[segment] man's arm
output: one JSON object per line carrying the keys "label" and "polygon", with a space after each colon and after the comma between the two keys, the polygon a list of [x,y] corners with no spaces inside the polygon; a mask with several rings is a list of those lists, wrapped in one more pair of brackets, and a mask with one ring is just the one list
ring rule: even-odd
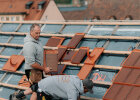
{"label": "man's arm", "polygon": [[35,61],[35,57],[36,53],[34,45],[31,43],[27,43],[29,44],[25,44],[23,48],[24,58],[25,56],[25,62],[31,66],[32,67],[36,69],[42,70],[46,73],[50,72],[50,71],[49,67],[39,66],[41,65],[36,62]]}
{"label": "man's arm", "polygon": [[50,72],[50,68],[48,67],[41,66],[37,63],[36,62],[30,66],[34,67],[33,68],[42,70],[46,73]]}
{"label": "man's arm", "polygon": [[44,70],[44,67],[39,65],[39,64],[35,62],[35,63],[31,65],[33,68],[37,69]]}

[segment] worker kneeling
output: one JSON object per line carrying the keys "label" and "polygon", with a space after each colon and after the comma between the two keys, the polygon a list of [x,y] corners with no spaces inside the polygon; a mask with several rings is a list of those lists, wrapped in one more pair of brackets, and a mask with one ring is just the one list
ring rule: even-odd
{"label": "worker kneeling", "polygon": [[38,99],[36,100],[43,100],[41,99],[43,98],[39,99],[40,95],[42,97],[41,95],[45,94],[46,95],[46,99],[50,100],[53,99],[61,99],[74,100],[78,100],[80,96],[80,94],[87,93],[85,92],[89,92],[93,93],[92,88],[93,88],[93,84],[92,80],[87,79],[83,80],[80,80],[78,76],[72,75],[58,75],[56,76],[50,76],[46,78],[45,78],[38,82],[38,84],[35,84],[28,89],[23,92],[18,93],[16,96],[17,99],[19,99],[33,92],[36,92],[38,96],[37,97]]}

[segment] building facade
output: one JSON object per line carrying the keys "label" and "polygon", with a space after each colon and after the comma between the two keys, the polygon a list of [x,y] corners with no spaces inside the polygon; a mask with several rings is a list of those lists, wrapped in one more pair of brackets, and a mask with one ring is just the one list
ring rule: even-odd
{"label": "building facade", "polygon": [[56,5],[54,1],[55,0],[0,0],[0,21],[15,21],[32,20],[41,20],[45,21],[52,20],[50,21],[55,20],[64,21],[64,19]]}

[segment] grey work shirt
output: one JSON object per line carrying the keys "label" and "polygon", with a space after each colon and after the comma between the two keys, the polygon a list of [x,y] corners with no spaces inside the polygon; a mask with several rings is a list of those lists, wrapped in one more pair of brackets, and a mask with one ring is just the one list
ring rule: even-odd
{"label": "grey work shirt", "polygon": [[47,94],[48,95],[54,96],[53,97],[54,99],[58,99],[61,98],[69,100],[77,100],[77,99],[79,96],[79,94],[83,94],[84,92],[83,84],[81,80],[80,80],[78,76],[72,75],[57,75],[55,76],[50,76],[41,80],[38,84],[39,90],[40,90]]}
{"label": "grey work shirt", "polygon": [[35,62],[41,65],[42,67],[43,63],[43,47],[41,43],[40,44],[39,40],[35,40],[33,37],[32,38],[30,34],[27,34],[25,38],[24,39],[23,53],[25,58],[25,70],[29,69],[33,69],[33,67],[31,65],[35,63]]}

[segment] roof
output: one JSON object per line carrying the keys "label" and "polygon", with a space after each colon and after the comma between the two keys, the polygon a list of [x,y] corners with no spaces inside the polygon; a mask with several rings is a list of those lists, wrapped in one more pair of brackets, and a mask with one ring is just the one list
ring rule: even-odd
{"label": "roof", "polygon": [[62,14],[65,20],[84,20],[86,17],[85,13],[87,12],[84,10],[80,10],[78,11],[61,11]]}
{"label": "roof", "polygon": [[43,9],[38,9],[38,4],[42,2],[43,1],[41,0],[32,0],[33,2],[33,3],[30,8],[31,9],[26,9],[26,3],[27,5],[32,1],[30,0],[0,0],[0,14],[14,14],[12,15],[17,14],[26,14],[25,19],[26,20],[40,20],[41,17],[46,8],[49,1],[50,0],[42,0],[45,1],[46,1],[44,5]]}
{"label": "roof", "polygon": [[[20,87],[18,86],[18,82],[19,82],[24,73],[24,63],[18,68],[16,72],[11,72],[2,70],[2,68],[7,61],[10,56],[14,54],[17,55],[22,55],[23,40],[25,36],[29,31],[29,27],[34,23],[38,23],[42,25],[41,29],[42,31],[40,39],[42,44],[45,46],[51,36],[56,36],[65,38],[62,44],[62,46],[66,46],[75,34],[76,33],[85,33],[85,35],[83,39],[79,41],[78,45],[73,49],[69,49],[69,51],[67,52],[70,52],[70,50],[75,51],[82,47],[89,47],[91,53],[96,47],[100,48],[104,47],[104,51],[103,52],[95,63],[87,77],[88,78],[93,80],[95,84],[93,88],[94,93],[93,94],[89,93],[82,95],[82,98],[88,97],[92,100],[95,98],[97,99],[95,100],[102,99],[108,88],[112,85],[112,81],[122,67],[122,64],[134,48],[139,49],[140,49],[139,41],[140,39],[140,22],[139,20],[137,21],[125,21],[117,22],[119,21],[113,22],[109,21],[103,22],[48,22],[39,21],[33,22],[29,22],[25,21],[21,22],[0,22],[0,30],[1,28],[0,37],[0,86],[1,84],[0,91],[0,98],[3,98],[8,99],[8,96],[16,90],[21,88],[24,89],[24,87]],[[66,66],[65,70],[62,72],[69,75],[77,75],[82,68],[87,57],[86,55],[79,64],[74,64],[69,61],[61,61],[61,64],[65,64]],[[49,47],[49,50],[50,49],[56,49],[56,47]],[[47,46],[43,48],[48,48]]]}
{"label": "roof", "polygon": [[[88,20],[92,19],[96,16],[99,16],[101,20],[109,20],[111,16],[115,16],[117,20],[124,20],[127,16],[131,16],[133,20],[139,20],[140,18],[140,9],[139,0],[131,1],[133,0],[119,0],[115,1],[111,0],[113,1],[107,0],[91,0],[93,1],[89,4],[88,5],[87,9],[79,10],[79,9],[72,11],[73,10],[65,11],[61,10],[61,11],[63,15],[66,20],[82,20],[86,19]],[[84,15],[84,19],[83,16],[80,16],[83,14]],[[77,18],[74,17],[77,16]],[[78,15],[79,13],[79,17]]]}

